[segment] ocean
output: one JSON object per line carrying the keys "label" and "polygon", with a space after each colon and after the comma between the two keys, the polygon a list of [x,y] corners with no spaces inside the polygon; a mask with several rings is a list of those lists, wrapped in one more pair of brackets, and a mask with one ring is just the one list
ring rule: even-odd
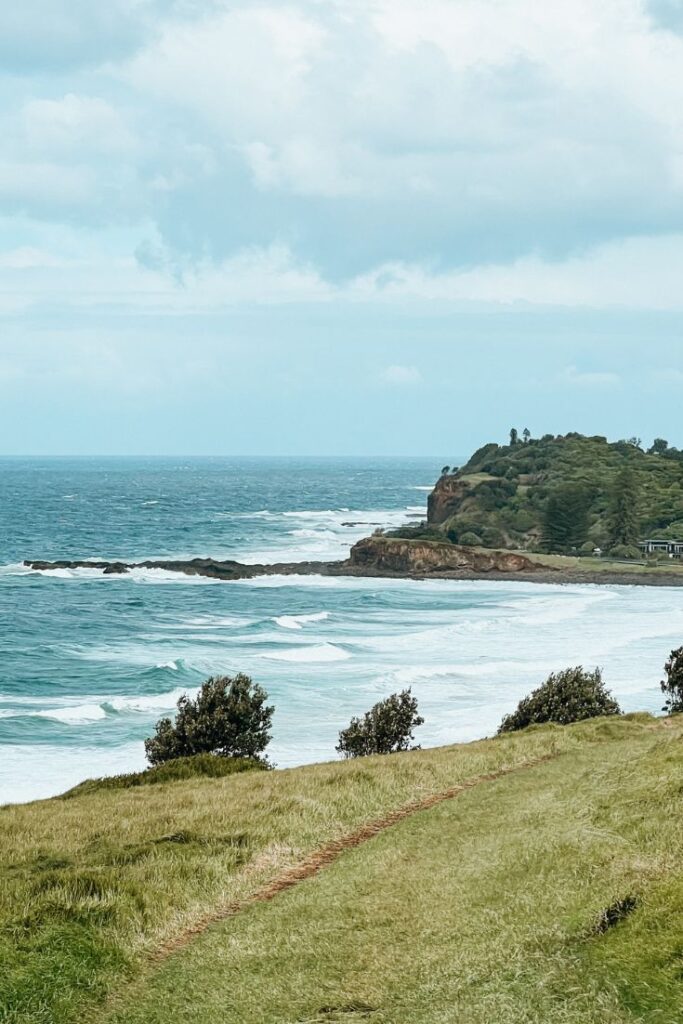
{"label": "ocean", "polygon": [[380,526],[394,526],[424,518],[427,494],[440,469],[442,459],[201,459],[0,459],[0,803],[53,796],[85,778],[144,768],[143,741],[161,715],[171,713],[180,694],[194,691],[210,674],[246,672],[267,689],[276,708],[270,758],[280,767],[334,758],[338,730],[389,693],[412,685],[425,720],[416,737],[424,747],[492,735],[503,716],[551,671],[575,664],[603,668],[606,682],[626,710],[661,708],[660,677],[668,652],[683,641],[683,589],[611,586],[541,585],[518,582],[414,581],[316,577],[270,577],[228,583],[154,570],[137,570],[126,576],[106,576],[95,570],[36,572],[22,566],[24,558],[141,560],[145,558],[211,556],[251,562],[343,558],[354,541]]}

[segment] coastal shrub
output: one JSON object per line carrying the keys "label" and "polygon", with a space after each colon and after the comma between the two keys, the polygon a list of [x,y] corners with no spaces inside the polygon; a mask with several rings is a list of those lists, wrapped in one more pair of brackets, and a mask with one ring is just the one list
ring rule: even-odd
{"label": "coastal shrub", "polygon": [[436,527],[430,526],[425,523],[403,526],[387,532],[386,536],[397,539],[416,540],[422,540],[443,542],[447,539],[443,532]]}
{"label": "coastal shrub", "polygon": [[523,729],[530,725],[552,722],[564,725],[599,716],[621,714],[619,706],[606,689],[602,680],[601,670],[596,668],[593,672],[586,672],[581,665],[551,674],[543,684],[520,702],[515,712],[505,716],[498,730],[499,734]]}
{"label": "coastal shrub", "polygon": [[178,701],[175,722],[167,717],[160,719],[156,726],[155,735],[144,742],[148,760],[154,765],[182,757],[188,757],[198,754],[211,754],[223,757],[258,758],[271,740],[270,729],[274,708],[266,705],[267,693],[249,677],[241,673],[233,677],[211,677],[201,687],[195,700],[184,694]]}
{"label": "coastal shrub", "polygon": [[480,536],[473,532],[465,532],[459,539],[458,543],[463,546],[482,546],[482,540]]}
{"label": "coastal shrub", "polygon": [[64,794],[63,799],[103,790],[132,788],[202,777],[219,778],[252,770],[264,770],[269,767],[265,762],[250,758],[226,757],[218,757],[213,754],[199,754],[189,757],[182,757],[167,761],[139,772],[86,780]]}
{"label": "coastal shrub", "polygon": [[336,750],[347,758],[378,754],[385,754],[419,748],[410,746],[413,739],[413,729],[423,724],[424,719],[418,714],[418,703],[409,688],[398,694],[394,694],[377,704],[361,718],[354,717],[347,728],[340,732]]}
{"label": "coastal shrub", "polygon": [[661,682],[661,689],[667,696],[663,710],[670,714],[683,712],[683,646],[671,651],[669,659],[665,665],[666,679]]}
{"label": "coastal shrub", "polygon": [[631,560],[638,559],[642,556],[639,548],[633,545],[617,545],[609,549],[609,553],[611,557],[619,559],[624,559]]}
{"label": "coastal shrub", "polygon": [[481,536],[483,545],[489,548],[502,548],[505,543],[505,539],[503,533],[495,527],[485,527],[482,532]]}

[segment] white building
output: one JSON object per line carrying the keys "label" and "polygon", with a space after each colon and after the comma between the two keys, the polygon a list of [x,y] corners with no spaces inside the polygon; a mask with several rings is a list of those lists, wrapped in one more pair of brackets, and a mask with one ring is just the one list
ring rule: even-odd
{"label": "white building", "polygon": [[640,547],[646,555],[661,554],[674,558],[683,558],[683,540],[679,541],[673,541],[652,539],[641,542]]}

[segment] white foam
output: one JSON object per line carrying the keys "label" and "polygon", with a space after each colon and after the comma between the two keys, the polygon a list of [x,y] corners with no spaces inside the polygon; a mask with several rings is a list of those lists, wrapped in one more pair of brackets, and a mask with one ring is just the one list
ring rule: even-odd
{"label": "white foam", "polygon": [[138,713],[150,713],[162,710],[170,710],[174,708],[181,696],[195,696],[198,692],[198,688],[179,688],[156,695],[137,695],[108,697],[103,699],[103,705],[119,713],[133,712]]}
{"label": "white foam", "polygon": [[290,616],[286,615],[277,617],[273,620],[277,625],[283,628],[298,630],[302,629],[305,624],[323,621],[329,619],[329,612],[325,611],[306,615]]}
{"label": "white foam", "polygon": [[0,800],[15,803],[50,797],[63,792],[84,779],[141,770],[146,766],[143,742],[126,744],[118,747],[23,745],[10,745],[3,747],[3,757],[0,761]]}
{"label": "white foam", "polygon": [[0,576],[20,576],[31,575],[33,571],[31,568],[21,563],[12,563],[0,566]]}
{"label": "white foam", "polygon": [[34,716],[54,720],[64,724],[80,725],[101,720],[106,718],[106,711],[100,704],[92,703],[59,708],[53,708],[30,713]]}
{"label": "white foam", "polygon": [[312,663],[335,662],[349,659],[351,654],[332,644],[327,643],[321,645],[302,647],[264,654],[264,657],[277,661],[301,663]]}

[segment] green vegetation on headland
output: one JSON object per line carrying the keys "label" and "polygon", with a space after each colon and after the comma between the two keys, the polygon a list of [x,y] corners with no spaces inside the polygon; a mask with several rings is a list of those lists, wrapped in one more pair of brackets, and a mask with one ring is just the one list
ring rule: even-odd
{"label": "green vegetation on headland", "polygon": [[[176,722],[156,730],[170,742],[188,741],[196,753],[163,760],[148,773],[84,784],[62,798],[0,809],[0,1021],[4,1024],[208,1024],[220,1019],[245,1024],[366,1020],[390,1024],[426,1024],[458,1020],[479,1024],[625,1024],[682,1020],[683,820],[681,816],[683,717],[621,716],[598,674],[575,668],[551,677],[502,723],[498,738],[452,747],[404,750],[421,719],[409,690],[380,704],[340,734],[340,741],[363,738],[363,750],[403,750],[285,771],[258,771],[265,735],[248,760],[209,752],[245,744],[267,696],[246,677],[209,680],[195,702],[180,702]],[[671,653],[662,687],[673,712],[683,704],[683,648]],[[209,761],[236,768],[229,775],[207,768]]]}
{"label": "green vegetation on headland", "polygon": [[591,554],[596,548],[620,558],[637,558],[640,554],[638,543],[644,539],[683,540],[683,452],[658,439],[646,452],[637,438],[609,443],[605,437],[587,437],[577,433],[533,439],[526,431],[522,441],[513,430],[509,445],[487,444],[474,453],[465,465],[455,471],[446,466],[429,499],[427,527],[400,531],[398,535],[446,540],[460,545],[554,553]]}

